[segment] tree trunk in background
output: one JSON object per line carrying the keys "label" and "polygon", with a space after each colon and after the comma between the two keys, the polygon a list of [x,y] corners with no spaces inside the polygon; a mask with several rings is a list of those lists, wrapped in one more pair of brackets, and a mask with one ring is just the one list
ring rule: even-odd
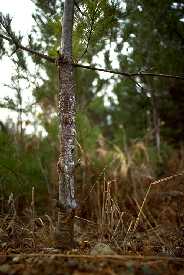
{"label": "tree trunk in background", "polygon": [[58,60],[59,70],[59,116],[61,128],[60,143],[60,155],[58,163],[59,183],[59,206],[58,221],[55,238],[56,246],[60,248],[67,249],[74,247],[74,212],[76,207],[76,203],[74,195],[74,181],[75,159],[74,151],[75,147],[75,99],[73,71],[72,60],[72,30],[73,26],[74,4],[74,0],[65,0],[63,21],[62,28],[62,40],[61,55]]}
{"label": "tree trunk in background", "polygon": [[144,78],[144,82],[145,82],[147,86],[149,91],[150,91],[150,99],[152,110],[151,109],[152,116],[151,121],[152,119],[153,131],[155,132],[153,132],[155,143],[156,148],[157,152],[158,159],[160,160],[161,157],[160,152],[160,119],[158,109],[158,101],[157,97],[155,93],[156,93],[156,87],[154,90],[154,84],[151,80]]}
{"label": "tree trunk in background", "polygon": [[155,143],[157,151],[158,157],[160,160],[160,119],[158,113],[158,109],[157,104],[158,106],[157,99],[153,90],[151,89],[150,88],[151,94],[151,101],[152,107],[153,123],[155,139]]}

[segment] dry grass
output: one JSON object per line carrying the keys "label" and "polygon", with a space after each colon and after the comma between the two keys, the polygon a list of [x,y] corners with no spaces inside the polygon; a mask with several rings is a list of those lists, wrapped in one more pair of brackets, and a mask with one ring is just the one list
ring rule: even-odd
{"label": "dry grass", "polygon": [[[102,167],[99,173],[95,174],[96,170],[93,169],[92,160],[88,159],[88,168],[89,174],[85,192],[83,207],[85,207],[85,202],[91,202],[86,205],[87,211],[87,218],[95,222],[97,227],[99,240],[111,243],[121,252],[126,252],[131,251],[143,253],[149,245],[152,250],[146,253],[154,253],[153,249],[160,253],[169,254],[170,246],[175,247],[176,243],[174,239],[170,242],[170,238],[165,235],[176,235],[176,240],[179,229],[184,221],[184,212],[179,204],[179,198],[183,195],[181,183],[183,178],[183,172],[178,173],[178,169],[181,169],[184,159],[179,160],[177,154],[177,160],[178,166],[171,169],[171,164],[175,162],[169,159],[165,164],[165,168],[169,165],[170,169],[165,172],[165,174],[175,171],[171,176],[166,176],[159,180],[153,180],[156,176],[156,170],[150,157],[148,147],[142,142],[134,143],[125,153],[117,147],[115,147],[109,151],[106,146],[104,142],[99,144],[98,152]],[[180,222],[178,222],[178,216],[180,216]],[[180,157],[184,155],[180,153]],[[169,197],[169,204],[167,201]]]}
{"label": "dry grass", "polygon": [[[152,255],[156,253],[156,255],[182,255],[184,244],[184,236],[182,228],[184,220],[183,201],[184,196],[182,183],[184,172],[177,173],[176,168],[171,169],[171,165],[174,161],[169,159],[165,166],[176,172],[171,175],[158,180],[153,180],[155,173],[147,147],[143,142],[139,142],[131,146],[126,152],[122,152],[117,146],[110,150],[107,147],[104,143],[99,143],[98,154],[99,158],[98,163],[94,163],[94,161],[80,146],[81,158],[81,166],[78,171],[78,182],[80,179],[80,184],[77,188],[77,195],[80,202],[81,208],[77,210],[76,217],[76,238],[81,242],[84,240],[91,243],[98,242],[104,242],[110,244],[119,253],[127,254],[131,253],[138,254]],[[0,224],[0,236],[2,249],[16,249],[23,250],[38,251],[44,248],[53,246],[52,236],[55,226],[55,217],[50,215],[44,214],[38,217],[36,206],[36,190],[33,186],[31,197],[30,205],[25,206],[23,216],[19,215],[13,194],[11,194],[1,210]],[[177,162],[180,168],[184,162],[183,158],[179,161],[177,154]],[[168,175],[170,170],[166,170]],[[7,209],[3,214],[4,209]]]}

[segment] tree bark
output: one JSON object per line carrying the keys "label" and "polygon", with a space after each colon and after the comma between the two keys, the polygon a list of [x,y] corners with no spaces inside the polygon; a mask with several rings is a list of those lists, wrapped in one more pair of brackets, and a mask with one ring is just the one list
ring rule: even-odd
{"label": "tree bark", "polygon": [[67,249],[74,247],[74,214],[76,206],[74,182],[75,162],[75,132],[76,134],[75,125],[75,93],[74,88],[75,88],[73,75],[72,54],[72,32],[73,24],[74,4],[74,0],[65,0],[63,21],[62,28],[62,44],[60,56],[58,60],[59,70],[59,117],[61,129],[60,140],[60,155],[58,163],[59,185],[59,206],[58,221],[55,238],[57,247]]}

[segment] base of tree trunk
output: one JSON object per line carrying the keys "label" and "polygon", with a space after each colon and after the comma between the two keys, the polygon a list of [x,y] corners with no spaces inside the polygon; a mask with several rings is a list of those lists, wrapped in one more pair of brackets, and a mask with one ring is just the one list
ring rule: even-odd
{"label": "base of tree trunk", "polygon": [[75,213],[73,209],[71,210],[65,210],[59,211],[58,216],[58,223],[55,230],[54,237],[55,247],[61,249],[66,250],[70,249],[75,248],[74,233],[74,219]]}

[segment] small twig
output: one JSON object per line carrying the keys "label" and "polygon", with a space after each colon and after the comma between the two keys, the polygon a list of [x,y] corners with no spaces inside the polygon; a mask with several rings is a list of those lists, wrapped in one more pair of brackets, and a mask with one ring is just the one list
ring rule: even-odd
{"label": "small twig", "polygon": [[180,173],[170,176],[151,182],[148,188],[145,196],[141,206],[137,217],[134,225],[133,231],[134,233],[138,225],[140,218],[141,215],[143,211],[143,208],[150,192],[151,191],[151,187],[156,184],[168,181],[180,176],[183,176],[184,175],[184,171],[180,172]]}
{"label": "small twig", "polygon": [[79,60],[87,53],[89,46],[89,45],[91,38],[93,30],[93,29],[95,22],[95,17],[98,7],[97,7],[94,12],[93,15],[90,26],[89,33],[87,41],[86,47],[84,51],[80,57]]}
{"label": "small twig", "polygon": [[78,10],[81,14],[82,16],[86,16],[85,15],[81,10],[76,0],[74,0],[74,4]]}
{"label": "small twig", "polygon": [[149,186],[145,196],[143,202],[141,206],[137,217],[134,225],[133,231],[134,233],[138,225],[140,218],[140,217],[142,213],[142,211],[148,196],[151,190],[152,184],[152,182]]}
{"label": "small twig", "polygon": [[19,44],[20,45],[16,45],[17,44],[13,41],[14,40],[4,35],[0,34],[0,37],[10,42],[10,43],[14,43],[19,49],[24,50],[39,57],[44,59],[52,63],[55,63],[56,59],[54,58],[41,53],[27,47],[23,46]]}
{"label": "small twig", "polygon": [[79,219],[80,220],[91,224],[92,225],[96,226],[97,224],[95,222],[88,220],[84,218],[78,217],[80,216],[75,216],[75,219]]}
{"label": "small twig", "polygon": [[183,176],[184,175],[184,171],[181,172],[170,176],[169,176],[155,181],[151,183],[153,185],[167,181],[171,180],[179,176]]}
{"label": "small twig", "polygon": [[77,63],[76,65],[74,62],[73,66],[76,67],[78,67],[86,69],[99,71],[104,72],[108,72],[106,73],[121,75],[127,77],[137,77],[150,76],[154,77],[169,78],[179,79],[184,80],[184,76],[176,75],[165,74],[157,73],[141,72],[131,73],[125,72],[114,70],[110,70],[102,68],[95,67],[86,65],[84,65]]}
{"label": "small twig", "polygon": [[[142,213],[143,217],[149,226],[156,236],[160,241],[162,243],[164,243],[163,239],[162,239],[155,229],[152,225],[147,217],[142,210]],[[135,202],[139,210],[140,210],[140,206],[137,200],[135,198]]]}
{"label": "small twig", "polygon": [[17,52],[20,50],[19,47],[16,46],[15,50],[11,53],[10,57],[11,57]]}

